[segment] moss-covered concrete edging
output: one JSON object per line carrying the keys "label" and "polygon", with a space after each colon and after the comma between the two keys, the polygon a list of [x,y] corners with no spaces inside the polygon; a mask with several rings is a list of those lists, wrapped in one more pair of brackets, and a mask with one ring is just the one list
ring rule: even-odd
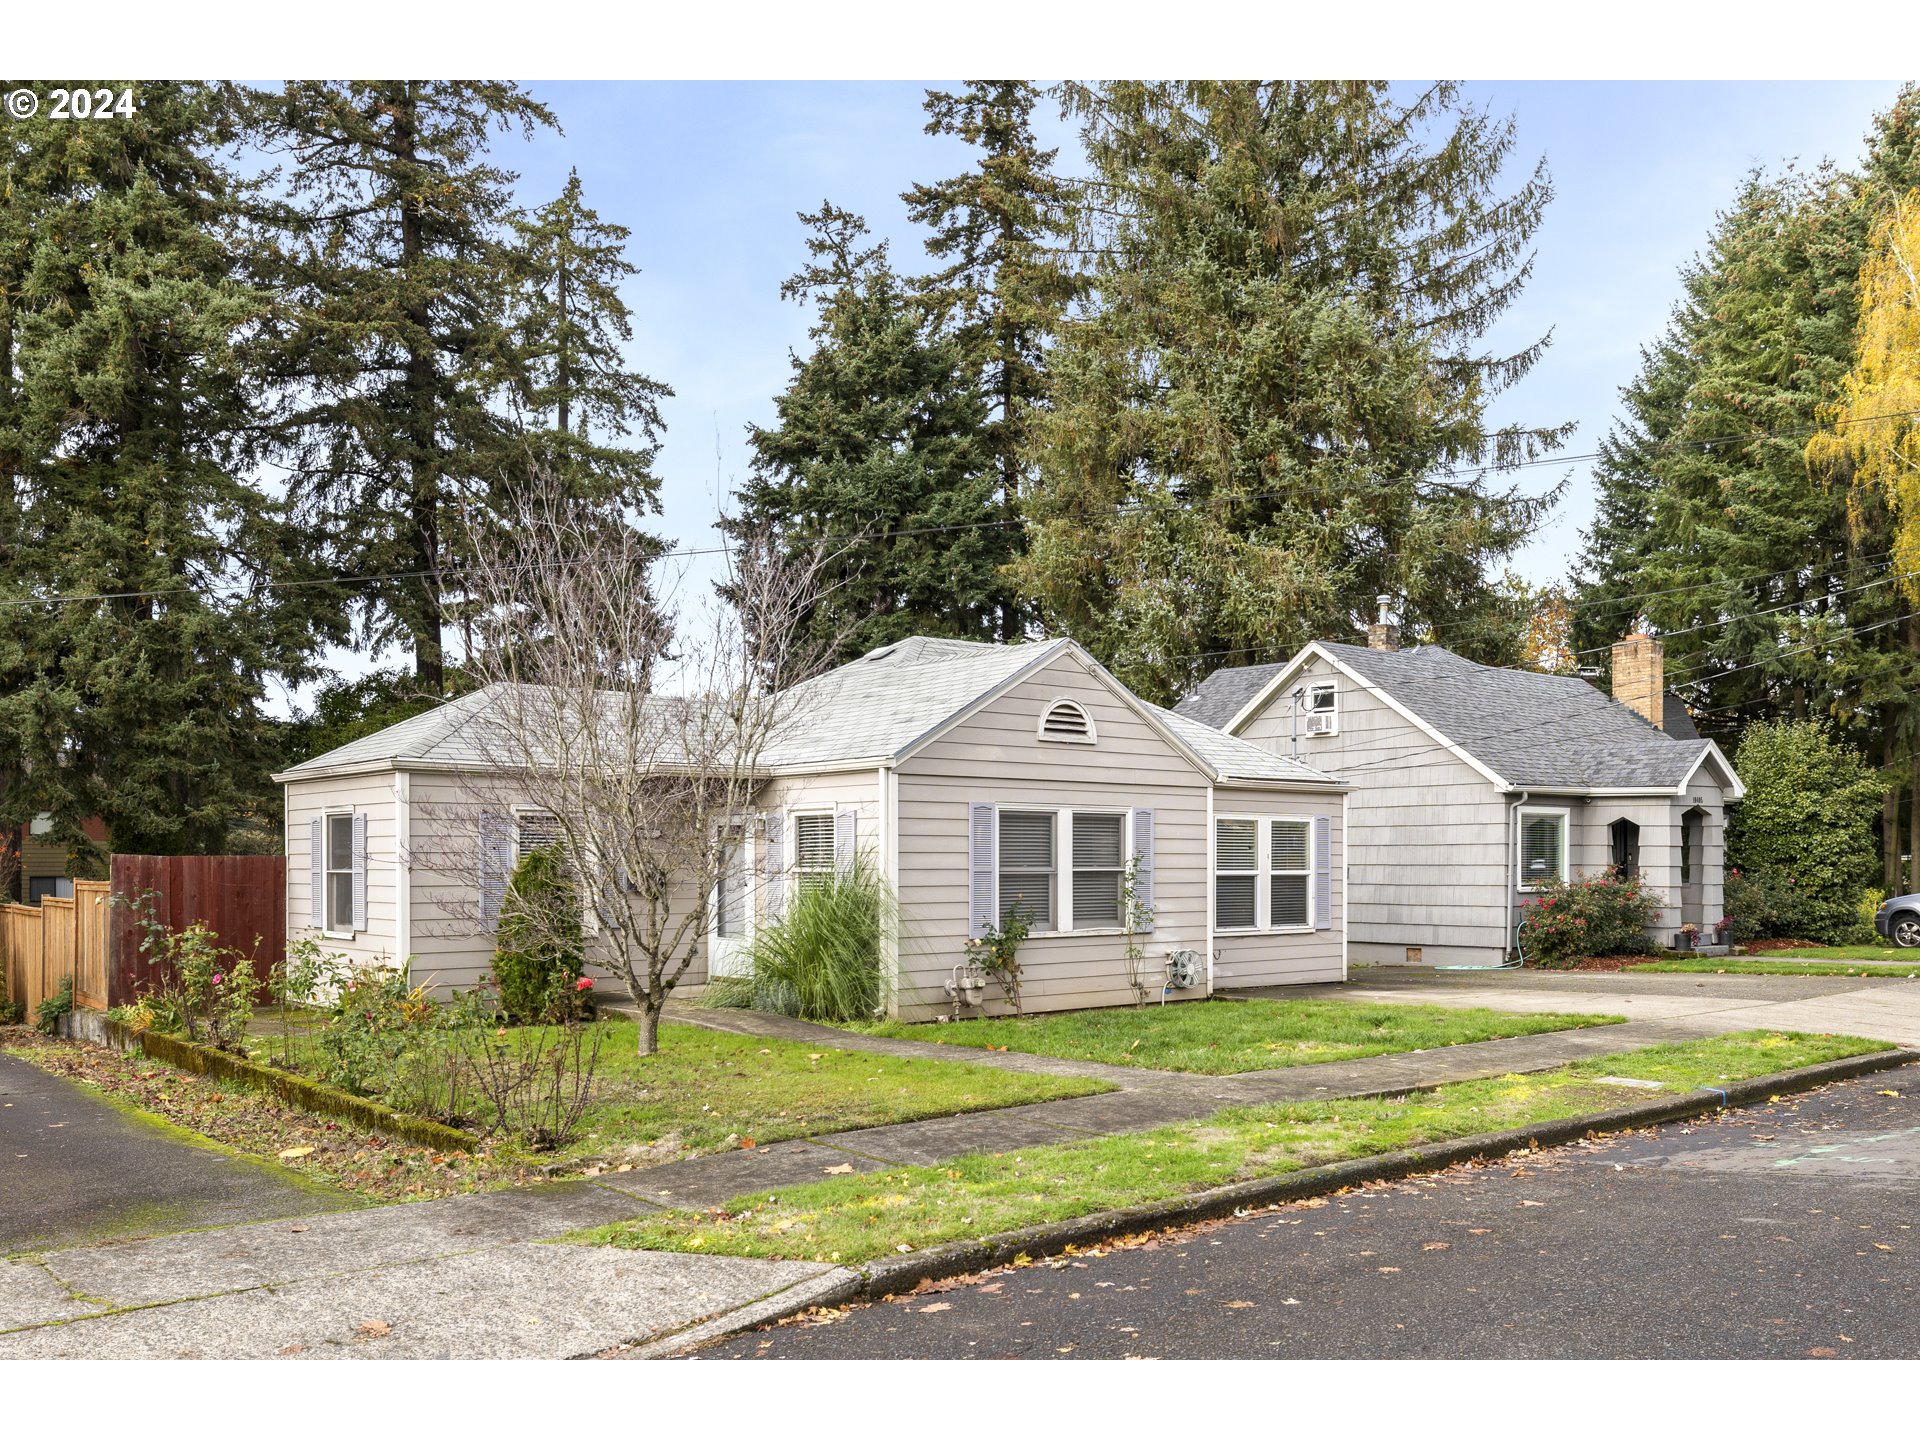
{"label": "moss-covered concrete edging", "polygon": [[794,1291],[804,1295],[785,1306],[769,1303],[656,1340],[625,1353],[621,1358],[663,1358],[817,1307],[877,1300],[911,1291],[921,1284],[1008,1265],[1022,1255],[1035,1260],[1130,1235],[1175,1228],[1329,1194],[1363,1184],[1397,1180],[1470,1161],[1498,1158],[1514,1151],[1568,1144],[1585,1138],[1679,1120],[1920,1062],[1920,1050],[1892,1048],[1602,1112],[1426,1145],[1233,1184],[1151,1204],[1101,1212],[877,1260],[821,1276]]}
{"label": "moss-covered concrete edging", "polygon": [[291,1105],[313,1113],[334,1117],[376,1132],[436,1150],[474,1151],[479,1141],[477,1136],[444,1124],[405,1113],[293,1073],[257,1063],[214,1048],[153,1031],[137,1032],[117,1022],[102,1020],[114,1048],[139,1049],[148,1056],[194,1074],[217,1076],[273,1095]]}

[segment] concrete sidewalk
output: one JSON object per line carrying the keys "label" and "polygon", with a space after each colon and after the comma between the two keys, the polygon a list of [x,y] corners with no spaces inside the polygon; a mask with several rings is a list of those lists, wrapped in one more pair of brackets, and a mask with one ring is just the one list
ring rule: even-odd
{"label": "concrete sidewalk", "polygon": [[[1693,1033],[1683,1026],[1640,1023],[1489,1041],[1437,1050],[1218,1078],[1101,1066],[1122,1088],[1110,1093],[841,1133],[541,1187],[202,1230],[121,1244],[64,1249],[0,1265],[1,1357],[249,1357],[564,1358],[677,1335],[723,1314],[734,1324],[801,1306],[850,1278],[839,1267],[541,1244],[564,1233],[671,1207],[705,1207],[750,1191],[887,1167],[1142,1130],[1250,1103],[1361,1096],[1560,1065],[1570,1060],[1662,1043]],[[940,1058],[994,1064],[1009,1055],[821,1031],[787,1022],[772,1033],[894,1053],[934,1050]]]}

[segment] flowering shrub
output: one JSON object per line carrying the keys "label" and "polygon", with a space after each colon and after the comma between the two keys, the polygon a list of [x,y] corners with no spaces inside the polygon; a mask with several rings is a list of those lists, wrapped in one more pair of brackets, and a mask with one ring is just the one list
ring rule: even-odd
{"label": "flowering shrub", "polygon": [[1647,948],[1647,932],[1656,922],[1664,900],[1645,889],[1639,877],[1619,878],[1609,872],[1550,883],[1524,905],[1519,945],[1527,962],[1546,968],[1564,967],[1581,957],[1639,953]]}

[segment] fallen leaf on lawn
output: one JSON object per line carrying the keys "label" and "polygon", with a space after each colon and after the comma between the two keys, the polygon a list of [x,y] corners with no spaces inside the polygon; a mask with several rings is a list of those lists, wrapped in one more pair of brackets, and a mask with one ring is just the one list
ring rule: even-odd
{"label": "fallen leaf on lawn", "polygon": [[1244,1300],[1234,1300],[1236,1301],[1224,1302],[1224,1308],[1240,1309],[1243,1308],[1255,1308],[1255,1302]]}
{"label": "fallen leaf on lawn", "polygon": [[1422,1248],[1426,1251],[1440,1251],[1450,1249],[1450,1244],[1447,1242],[1426,1242]]}
{"label": "fallen leaf on lawn", "polygon": [[903,1242],[896,1245],[896,1251],[899,1253],[910,1253],[914,1249],[911,1245]]}
{"label": "fallen leaf on lawn", "polygon": [[360,1337],[369,1339],[389,1336],[392,1332],[392,1327],[390,1323],[379,1319],[368,1319],[359,1325],[356,1332]]}
{"label": "fallen leaf on lawn", "polygon": [[824,1173],[831,1175],[852,1173],[854,1167],[848,1162],[822,1168]]}
{"label": "fallen leaf on lawn", "polygon": [[817,1060],[824,1057],[824,1052],[810,1052],[807,1057],[810,1060]]}
{"label": "fallen leaf on lawn", "polygon": [[284,1159],[297,1159],[314,1153],[315,1147],[310,1145],[302,1145],[288,1148],[278,1152],[277,1158]]}
{"label": "fallen leaf on lawn", "polygon": [[922,1306],[917,1313],[925,1314],[945,1312],[953,1308],[949,1302],[937,1302],[929,1305]]}
{"label": "fallen leaf on lawn", "polygon": [[750,1137],[743,1137],[740,1142],[740,1148],[745,1149],[749,1149],[756,1148],[756,1142]]}

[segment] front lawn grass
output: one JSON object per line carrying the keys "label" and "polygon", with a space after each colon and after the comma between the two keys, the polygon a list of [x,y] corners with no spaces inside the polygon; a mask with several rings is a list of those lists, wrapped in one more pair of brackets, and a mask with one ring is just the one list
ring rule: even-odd
{"label": "front lawn grass", "polygon": [[1001,1049],[1131,1067],[1223,1075],[1443,1047],[1477,1041],[1617,1023],[1624,1017],[1588,1014],[1525,1014],[1418,1004],[1371,1004],[1317,998],[1294,1000],[1206,1000],[1137,1009],[1118,1008],[1000,1019],[974,1019],[944,1024],[881,1022],[858,1027],[866,1033],[977,1048]]}
{"label": "front lawn grass", "polygon": [[1239,1181],[1432,1142],[1609,1110],[1643,1097],[1642,1092],[1598,1083],[1602,1075],[1653,1080],[1675,1093],[1892,1047],[1859,1038],[1753,1031],[1592,1059],[1540,1074],[1467,1082],[1397,1099],[1345,1100],[1249,1107],[1143,1133],[888,1170],[745,1195],[709,1212],[676,1211],[573,1235],[576,1242],[631,1248],[847,1263],[1158,1200]]}
{"label": "front lawn grass", "polygon": [[[754,1144],[1096,1093],[1115,1088],[1098,1080],[1020,1073],[959,1061],[892,1058],[834,1046],[738,1035],[677,1023],[662,1023],[658,1054],[643,1058],[636,1054],[636,1028],[625,1016],[601,1018],[602,1037],[592,1100],[574,1142],[545,1161],[604,1155],[610,1163],[651,1163]],[[279,1053],[280,1039],[255,1036],[257,1051]],[[295,1036],[295,1060],[310,1054],[311,1037]],[[317,1074],[310,1059],[299,1068]]]}
{"label": "front lawn grass", "polygon": [[[1630,973],[1666,973],[1689,974],[1835,976],[1896,978],[1920,978],[1920,960],[1903,963],[1866,964],[1827,960],[1798,961],[1771,957],[1697,957],[1663,960],[1628,967]],[[1888,961],[1900,952],[1882,952]]]}
{"label": "front lawn grass", "polygon": [[[1843,961],[1920,961],[1920,951],[1905,951],[1889,943],[1873,943],[1838,946],[1798,945],[1777,949],[1770,948],[1742,958],[1764,959],[1789,959],[1798,958]],[[1711,957],[1687,957],[1701,959]]]}

